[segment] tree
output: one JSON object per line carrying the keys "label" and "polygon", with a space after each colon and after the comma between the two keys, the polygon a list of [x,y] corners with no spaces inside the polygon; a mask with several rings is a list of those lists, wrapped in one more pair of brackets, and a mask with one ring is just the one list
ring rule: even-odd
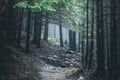
{"label": "tree", "polygon": [[14,43],[16,39],[16,28],[14,23],[15,21],[15,16],[14,18],[15,12],[14,8],[13,10],[14,0],[9,1],[7,0],[6,1],[2,0],[0,2],[0,27],[1,25],[0,30],[0,36],[1,36],[0,40],[0,44],[3,44]]}
{"label": "tree", "polygon": [[46,11],[46,17],[45,21],[46,19],[45,23],[45,27],[44,38],[45,41],[48,41],[48,34],[49,24],[48,17],[49,19],[49,15]]}
{"label": "tree", "polygon": [[69,46],[71,50],[72,48],[72,30],[69,29]]}
{"label": "tree", "polygon": [[97,10],[97,22],[96,20],[97,24],[97,74],[102,77],[105,77],[105,57],[104,44],[104,32],[103,19],[103,1],[102,0],[100,1],[97,0],[96,2]]}
{"label": "tree", "polygon": [[[24,8],[28,9],[28,19],[27,32],[26,48],[25,50],[27,54],[29,50],[30,34],[30,19],[31,11],[37,12],[46,11],[55,11],[55,10],[52,6],[53,3],[58,3],[58,1],[56,0],[47,1],[45,0],[40,1],[30,0],[24,0],[22,1],[17,3],[14,7],[17,7]],[[37,38],[36,37],[37,41],[37,47],[40,48],[41,33],[41,29],[42,23],[40,22],[40,27],[38,27],[38,33],[37,34],[39,35],[36,36]],[[42,18],[40,18],[41,20],[40,21],[42,21]]]}
{"label": "tree", "polygon": [[62,19],[60,14],[59,17],[59,27],[60,39],[60,46],[63,47],[63,42],[62,29]]}
{"label": "tree", "polygon": [[91,40],[90,51],[89,60],[89,64],[88,67],[89,65],[88,69],[91,69],[92,67],[92,62],[93,56],[93,52],[94,48],[93,50],[94,46],[94,0],[92,0],[92,11],[91,12],[92,20],[91,33]]}
{"label": "tree", "polygon": [[35,13],[35,16],[34,20],[35,18],[34,23],[34,31],[32,43],[35,44],[37,44],[37,31],[39,26],[39,22],[40,16],[39,18],[39,13]]}
{"label": "tree", "polygon": [[82,51],[81,50],[81,37],[80,28],[80,24],[79,22],[79,27],[78,38],[78,52]]}
{"label": "tree", "polygon": [[41,37],[42,25],[42,13],[40,13],[39,17],[40,15],[40,22],[38,23],[40,23],[37,29],[38,29],[37,32],[37,48],[41,48]]}
{"label": "tree", "polygon": [[89,11],[89,7],[88,9],[89,5],[89,0],[87,0],[86,9],[86,13],[87,11],[86,15],[87,19],[86,23],[87,21],[86,26],[87,24],[86,29],[86,50],[85,63],[85,68],[87,69],[88,64],[88,60],[89,50],[89,38],[88,40],[89,34],[89,15],[88,17]]}
{"label": "tree", "polygon": [[84,56],[85,52],[85,32],[84,28],[86,27],[83,27],[82,33],[82,37],[80,38],[82,38],[81,42],[82,46],[81,50],[82,56],[82,62],[84,69],[85,67],[85,56],[84,58],[85,54]]}
{"label": "tree", "polygon": [[73,36],[72,39],[72,50],[75,51],[76,51],[76,32],[74,30],[72,36]]}
{"label": "tree", "polygon": [[17,13],[18,17],[17,15],[18,19],[18,23],[16,24],[18,24],[18,28],[17,39],[17,46],[22,46],[20,45],[21,41],[21,37],[22,25],[23,13],[23,9],[18,9],[17,11],[18,15]]}
{"label": "tree", "polygon": [[27,54],[29,52],[29,48],[30,36],[30,18],[31,12],[32,11],[28,10],[28,21],[27,30],[27,34],[26,45],[26,49],[25,50]]}
{"label": "tree", "polygon": [[111,20],[110,35],[110,60],[111,64],[110,62],[109,67],[108,79],[111,80],[119,80],[119,71],[118,73],[119,66],[119,62],[118,64],[119,60],[118,62],[119,58],[118,51],[118,30],[119,30],[116,24],[118,23],[116,23],[116,19],[115,10],[116,12],[115,7],[116,9],[115,4],[115,0],[111,0],[110,4],[111,2],[111,12],[110,19],[111,17],[110,21]]}

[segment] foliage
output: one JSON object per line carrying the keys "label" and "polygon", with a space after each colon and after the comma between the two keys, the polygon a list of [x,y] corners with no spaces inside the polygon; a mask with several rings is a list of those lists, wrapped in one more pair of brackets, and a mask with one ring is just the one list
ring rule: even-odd
{"label": "foliage", "polygon": [[74,0],[59,0],[58,3],[59,3],[58,7],[59,9],[57,10],[67,10],[68,4],[72,1]]}
{"label": "foliage", "polygon": [[82,28],[85,21],[86,16],[85,18],[85,16],[86,12],[84,11],[86,6],[85,3],[85,1],[83,0],[70,0],[72,1],[67,4],[67,8],[66,8],[69,12],[69,14],[65,17],[65,21],[67,22],[69,29],[76,31],[83,30],[80,28]]}
{"label": "foliage", "polygon": [[50,37],[48,37],[48,41],[52,43],[55,43],[60,41],[56,38]]}
{"label": "foliage", "polygon": [[14,7],[24,8],[29,9],[36,12],[45,11],[56,11],[53,7],[52,5],[55,4],[59,3],[58,2],[58,0],[30,0],[32,1],[28,0],[23,0],[25,1],[18,2]]}

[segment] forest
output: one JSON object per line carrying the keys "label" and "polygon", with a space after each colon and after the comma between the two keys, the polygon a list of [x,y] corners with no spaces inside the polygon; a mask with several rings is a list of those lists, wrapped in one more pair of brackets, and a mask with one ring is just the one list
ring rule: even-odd
{"label": "forest", "polygon": [[0,0],[0,80],[120,80],[120,0]]}

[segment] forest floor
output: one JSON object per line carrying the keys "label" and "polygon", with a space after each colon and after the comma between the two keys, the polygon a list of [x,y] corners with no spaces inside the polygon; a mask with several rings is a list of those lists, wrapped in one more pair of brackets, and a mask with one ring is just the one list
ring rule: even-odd
{"label": "forest floor", "polygon": [[84,71],[83,66],[82,68],[81,57],[81,53],[76,52],[68,50],[64,50],[63,48],[57,47],[57,48],[52,45],[51,44],[44,41],[42,41],[42,44],[41,49],[37,49],[35,45],[31,44],[29,45],[31,45],[30,49],[30,53],[28,54],[24,53],[24,47],[25,47],[24,43],[20,45],[23,47],[19,48],[15,48],[17,47],[6,45],[8,46],[4,46],[5,48],[0,52],[2,53],[0,56],[3,56],[0,58],[0,60],[2,64],[0,66],[0,80],[105,80],[103,79],[97,78],[89,73],[89,72]]}

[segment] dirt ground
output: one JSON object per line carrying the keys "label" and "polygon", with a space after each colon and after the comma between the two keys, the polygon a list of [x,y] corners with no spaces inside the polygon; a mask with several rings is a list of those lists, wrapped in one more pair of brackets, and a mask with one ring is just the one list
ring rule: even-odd
{"label": "dirt ground", "polygon": [[67,67],[63,68],[58,66],[57,67],[49,64],[47,63],[43,60],[39,59],[39,55],[46,55],[46,53],[54,52],[55,50],[55,49],[51,44],[44,42],[42,44],[42,48],[37,50],[35,46],[31,44],[30,51],[30,53],[28,54],[24,53],[24,45],[22,45],[22,48],[18,48],[11,46],[6,45],[8,46],[1,47],[0,52],[1,53],[0,56],[0,80],[102,80],[104,79],[97,78],[93,76],[87,72],[81,72],[80,68],[72,67]]}

